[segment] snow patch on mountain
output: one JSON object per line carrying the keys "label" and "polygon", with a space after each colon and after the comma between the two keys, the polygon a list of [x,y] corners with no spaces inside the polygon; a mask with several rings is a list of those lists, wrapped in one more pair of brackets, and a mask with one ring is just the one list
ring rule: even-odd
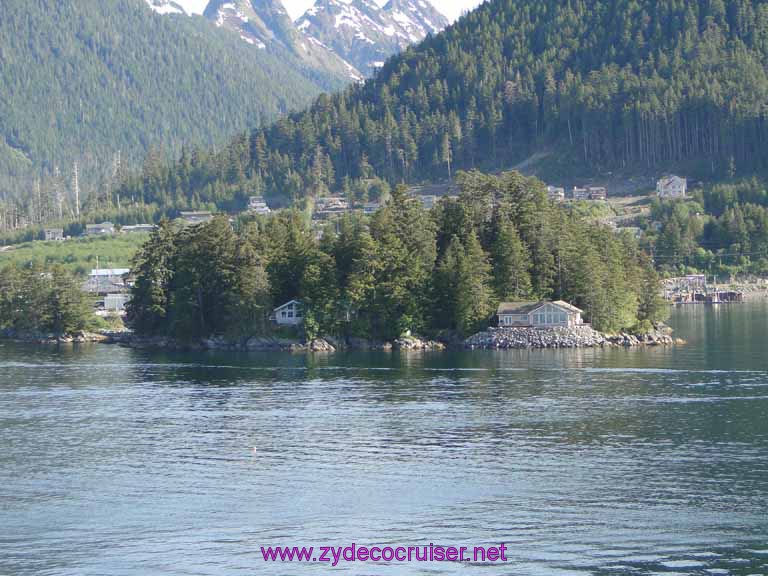
{"label": "snow patch on mountain", "polygon": [[163,15],[172,14],[202,15],[208,4],[208,0],[146,0],[149,6],[156,12]]}

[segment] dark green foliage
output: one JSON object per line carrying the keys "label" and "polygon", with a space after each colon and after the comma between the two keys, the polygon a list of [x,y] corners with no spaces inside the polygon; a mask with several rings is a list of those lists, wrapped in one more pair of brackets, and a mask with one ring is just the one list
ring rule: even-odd
{"label": "dark green foliage", "polygon": [[696,193],[693,199],[656,202],[653,206],[647,231],[649,248],[653,249],[657,266],[662,272],[672,275],[698,271],[725,277],[738,272],[761,274],[768,272],[768,190],[764,182],[755,179],[745,181],[714,185]]}
{"label": "dark green foliage", "polygon": [[200,226],[175,228],[163,223],[135,261],[136,280],[129,317],[138,332],[189,338],[236,334],[240,337],[268,332],[265,321],[272,306],[296,299],[304,303],[305,336],[334,335],[385,340],[395,338],[409,330],[421,333],[449,331],[465,335],[489,325],[499,300],[510,298],[566,299],[583,308],[597,329],[613,331],[662,318],[658,277],[634,241],[581,219],[548,202],[542,182],[510,172],[496,177],[471,173],[456,175],[463,189],[458,199],[444,199],[430,213],[398,187],[389,202],[371,217],[351,214],[324,228],[321,240],[311,232],[303,214],[293,209],[251,222],[234,232],[224,217]]}
{"label": "dark green foliage", "polygon": [[[70,187],[72,163],[78,160],[83,197],[90,192],[94,198],[109,192],[119,171],[138,164],[151,146],[178,154],[183,143],[211,146],[245,128],[257,126],[307,102],[321,90],[343,86],[340,80],[322,77],[288,53],[260,50],[200,18],[161,17],[152,13],[143,0],[79,0],[71,3],[52,0],[3,0],[0,25],[0,191],[17,192],[26,199],[34,196],[33,177],[43,173],[53,178],[54,166],[59,166],[66,189]],[[144,183],[151,196],[159,191],[158,183],[150,179]],[[115,162],[121,152],[121,164]]]}
{"label": "dark green foliage", "polygon": [[47,270],[37,267],[22,268],[12,265],[0,269],[0,330],[8,330],[12,333],[27,335],[53,334],[59,336],[73,333],[86,329],[94,320],[91,306],[78,280],[59,266]]}

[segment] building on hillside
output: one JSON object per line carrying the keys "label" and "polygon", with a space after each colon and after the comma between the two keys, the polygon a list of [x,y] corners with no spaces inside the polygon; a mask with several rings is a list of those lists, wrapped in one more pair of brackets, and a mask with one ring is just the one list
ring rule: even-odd
{"label": "building on hillside", "polygon": [[274,309],[270,317],[271,321],[280,326],[298,326],[302,324],[304,319],[303,307],[302,303],[296,300],[292,300],[279,307]]}
{"label": "building on hillside", "polygon": [[65,239],[64,234],[64,230],[60,228],[48,228],[44,230],[44,237],[46,241],[61,241]]}
{"label": "building on hillside", "polygon": [[118,294],[107,294],[104,298],[104,311],[112,313],[121,313],[125,311],[125,308],[130,298],[128,294],[122,293]]}
{"label": "building on hillside", "polygon": [[254,196],[249,198],[248,211],[255,214],[260,215],[267,215],[272,212],[265,200],[263,196]]}
{"label": "building on hillside", "polygon": [[688,183],[686,178],[682,178],[674,175],[669,175],[657,181],[656,192],[659,198],[675,199],[676,198],[685,198],[687,194],[687,189]]}
{"label": "building on hillside", "polygon": [[547,188],[548,198],[552,201],[557,202],[561,202],[565,201],[566,197],[565,189],[561,187],[549,186]]}
{"label": "building on hillside", "polygon": [[185,225],[195,225],[210,222],[215,217],[210,211],[182,211],[179,218]]}
{"label": "building on hillside", "polygon": [[114,234],[115,230],[114,224],[110,222],[104,222],[99,224],[90,224],[86,225],[85,231],[85,235],[88,236],[111,235]]}
{"label": "building on hillside", "polygon": [[85,291],[95,294],[102,294],[100,295],[123,293],[127,291],[129,287],[127,278],[130,273],[130,269],[93,269],[90,273],[84,287]]}
{"label": "building on hillside", "polygon": [[582,315],[583,311],[576,307],[563,301],[531,301],[527,302],[500,303],[497,313],[499,327],[524,327],[547,328],[562,326],[570,327],[583,325]]}
{"label": "building on hillside", "polygon": [[350,211],[350,204],[346,198],[338,196],[318,198],[315,204],[315,210],[312,219],[322,221],[332,219],[333,217],[342,215]]}
{"label": "building on hillside", "polygon": [[588,187],[589,195],[589,199],[594,201],[607,200],[608,192],[606,187]]}
{"label": "building on hillside", "polygon": [[153,232],[156,228],[156,226],[152,224],[136,224],[138,225],[123,226],[120,232],[128,234],[149,233]]}
{"label": "building on hillside", "polygon": [[574,187],[572,193],[572,199],[576,201],[597,200],[607,200],[607,188],[603,187]]}

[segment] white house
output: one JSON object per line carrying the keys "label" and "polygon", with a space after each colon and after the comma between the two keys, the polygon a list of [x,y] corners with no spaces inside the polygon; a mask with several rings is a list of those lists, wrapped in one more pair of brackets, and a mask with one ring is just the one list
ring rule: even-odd
{"label": "white house", "polygon": [[302,303],[296,300],[293,300],[273,310],[270,320],[281,326],[297,326],[302,324],[304,319],[303,307]]}
{"label": "white house", "polygon": [[271,210],[262,196],[252,196],[249,200],[248,210],[256,214],[261,215],[266,215],[271,213]]}
{"label": "white house", "polygon": [[582,315],[583,311],[576,307],[563,301],[540,301],[538,302],[525,302],[503,303],[499,306],[497,314],[500,327],[539,327],[544,328],[562,326],[578,326],[583,324]]}
{"label": "white house", "polygon": [[679,177],[674,175],[670,175],[663,178],[658,181],[656,191],[659,198],[685,198],[687,193],[687,179]]}

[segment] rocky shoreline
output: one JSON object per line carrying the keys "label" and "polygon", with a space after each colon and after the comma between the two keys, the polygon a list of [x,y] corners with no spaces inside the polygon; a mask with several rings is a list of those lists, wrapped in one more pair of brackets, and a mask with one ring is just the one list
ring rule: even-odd
{"label": "rocky shoreline", "polygon": [[359,339],[344,340],[327,337],[304,342],[300,340],[265,336],[233,340],[222,337],[213,337],[190,342],[184,342],[165,337],[144,337],[129,333],[109,334],[104,342],[139,349],[204,350],[222,350],[248,352],[266,352],[273,351],[303,353],[329,353],[342,350],[393,350],[414,351],[445,350],[445,345],[440,342],[422,339],[410,336],[401,338],[390,342],[382,342]]}
{"label": "rocky shoreline", "polygon": [[[330,353],[343,350],[370,351],[442,351],[449,347],[447,343],[410,336],[405,336],[390,342],[372,341],[355,338],[346,339],[320,338],[305,342],[299,340],[265,336],[234,340],[223,337],[214,337],[188,342],[181,341],[166,337],[146,337],[127,332],[105,332],[97,333],[81,332],[60,336],[49,334],[23,334],[6,332],[0,333],[0,338],[27,343],[54,345],[69,344],[103,343],[147,350],[220,350],[246,352]],[[684,343],[672,337],[670,329],[660,324],[652,333],[638,335],[626,333],[607,335],[599,332],[586,325],[577,327],[533,328],[492,328],[474,335],[462,343],[453,342],[450,347],[462,346],[471,350],[554,349],[610,347],[665,346]]]}
{"label": "rocky shoreline", "polygon": [[465,349],[503,350],[524,349],[556,349],[610,347],[662,346],[684,343],[673,338],[669,329],[660,325],[652,333],[635,335],[626,333],[607,335],[595,330],[589,325],[582,326],[543,328],[492,328],[474,335],[465,341]]}

